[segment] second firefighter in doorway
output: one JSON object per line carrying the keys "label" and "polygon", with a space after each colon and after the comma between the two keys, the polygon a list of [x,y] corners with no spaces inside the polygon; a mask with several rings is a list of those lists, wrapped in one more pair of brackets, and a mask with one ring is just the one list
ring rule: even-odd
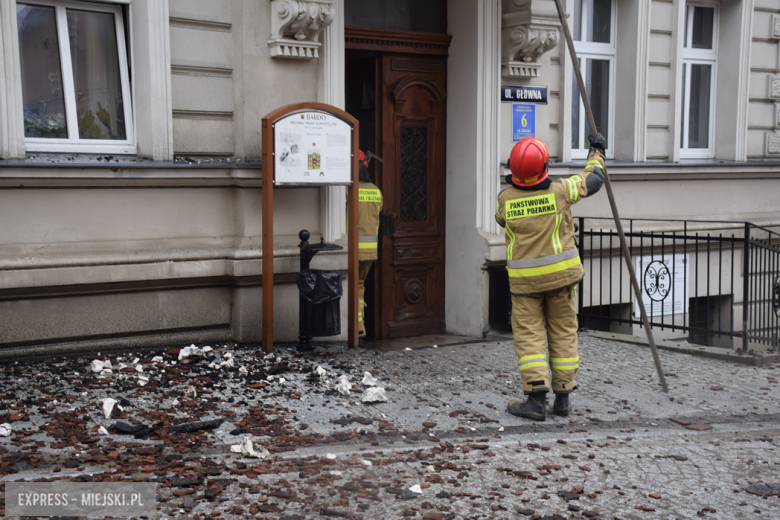
{"label": "second firefighter in doorway", "polygon": [[517,143],[510,154],[509,165],[511,173],[507,180],[511,186],[499,194],[496,221],[506,230],[507,264],[512,302],[511,325],[526,401],[511,401],[506,409],[513,415],[540,421],[546,419],[546,397],[551,388],[555,396],[552,412],[563,417],[570,413],[569,393],[575,389],[579,362],[575,298],[577,285],[584,274],[575,240],[571,206],[580,200],[596,193],[602,187],[606,144],[601,134],[589,137],[591,145],[584,173],[564,179],[548,179],[549,152],[545,142],[529,136]]}
{"label": "second firefighter in doorway", "polygon": [[367,305],[365,301],[365,281],[374,263],[378,257],[379,230],[380,214],[382,210],[383,200],[381,192],[377,186],[371,182],[368,165],[372,155],[369,151],[369,158],[360,150],[359,155],[359,204],[358,208],[359,228],[359,252],[358,256],[359,262],[358,284],[359,298],[358,315],[359,341],[361,345],[366,334],[365,320]]}

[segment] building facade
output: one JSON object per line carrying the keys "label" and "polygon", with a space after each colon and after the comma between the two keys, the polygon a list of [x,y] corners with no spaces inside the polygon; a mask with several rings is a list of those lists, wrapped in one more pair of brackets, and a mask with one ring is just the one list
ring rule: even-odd
{"label": "building facade", "polygon": [[[360,145],[385,159],[371,170],[386,199],[379,260],[369,281],[368,334],[379,339],[448,331],[477,337],[490,330],[491,278],[505,260],[504,237],[494,218],[496,196],[503,186],[509,150],[522,135],[534,135],[549,143],[552,175],[571,175],[584,167],[587,128],[554,0],[105,0],[0,0],[0,347],[44,349],[202,341],[260,341],[262,261],[274,261],[275,340],[290,341],[298,336],[298,232],[345,245],[344,187],[275,189],[273,253],[261,250],[261,119],[266,113],[290,103],[316,101],[340,107],[360,120]],[[748,221],[768,227],[780,222],[780,0],[564,0],[599,130],[608,138],[608,167],[623,218],[711,221]],[[604,192],[575,206],[576,216],[611,217]],[[345,252],[318,254],[312,267],[346,270]],[[732,306],[740,313],[740,295],[734,292]],[[530,94],[544,91],[546,103]]]}

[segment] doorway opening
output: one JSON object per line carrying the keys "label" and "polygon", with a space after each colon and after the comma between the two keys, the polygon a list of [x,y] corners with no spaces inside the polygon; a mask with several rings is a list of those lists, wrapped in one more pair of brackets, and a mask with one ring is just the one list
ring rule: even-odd
{"label": "doorway opening", "polygon": [[[381,157],[376,141],[377,129],[377,53],[373,51],[347,49],[345,59],[345,110],[359,121],[359,148],[364,152],[372,151]],[[372,340],[377,337],[376,332],[377,314],[378,306],[377,269],[376,261],[365,282],[365,300],[367,307],[364,311],[364,324],[366,328],[366,340]],[[380,185],[377,175],[379,168],[374,160],[370,162],[369,169],[372,180],[375,184]]]}
{"label": "doorway opening", "polygon": [[[447,54],[451,38],[442,32],[409,32],[420,27],[399,26],[402,32],[387,31],[388,27],[374,28],[346,27],[345,80],[345,109],[360,122],[359,145],[364,152],[371,151],[383,159],[383,163],[372,162],[369,169],[373,180],[383,194],[383,211],[381,216],[377,259],[366,280],[364,319],[367,339],[382,340],[444,332],[445,156]],[[401,4],[375,0],[376,13],[393,12],[400,21],[410,19],[412,11]],[[417,0],[422,4],[441,7],[446,4],[441,0]],[[429,30],[445,30],[443,14]]]}

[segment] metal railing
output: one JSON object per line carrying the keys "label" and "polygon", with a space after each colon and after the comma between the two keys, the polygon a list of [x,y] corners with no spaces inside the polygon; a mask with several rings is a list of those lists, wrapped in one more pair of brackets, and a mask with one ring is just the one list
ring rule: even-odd
{"label": "metal railing", "polygon": [[[745,222],[729,222],[627,219],[626,236],[651,327],[665,330],[685,332],[692,343],[731,348],[735,341],[745,350],[756,344],[776,347],[780,342],[780,233]],[[642,326],[627,271],[620,253],[618,237],[610,219],[579,218],[579,249],[586,275],[579,286],[579,318],[581,327],[607,331],[630,333],[634,325]]]}
{"label": "metal railing", "polygon": [[746,248],[745,263],[748,267],[748,274],[744,281],[744,292],[750,296],[746,300],[748,304],[743,325],[745,329],[743,349],[747,348],[748,341],[753,341],[763,345],[777,346],[780,342],[778,338],[780,327],[780,233],[755,225],[746,223],[745,232],[745,243],[750,246]]}

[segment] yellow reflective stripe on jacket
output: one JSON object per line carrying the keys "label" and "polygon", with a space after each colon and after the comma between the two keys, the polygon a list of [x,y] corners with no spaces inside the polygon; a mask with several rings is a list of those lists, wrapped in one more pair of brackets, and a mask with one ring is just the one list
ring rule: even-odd
{"label": "yellow reflective stripe on jacket", "polygon": [[582,179],[579,175],[575,175],[565,180],[569,187],[569,197],[572,202],[576,202],[579,198],[579,190],[577,186],[577,183],[582,181]]}
{"label": "yellow reflective stripe on jacket", "polygon": [[559,262],[543,266],[530,268],[507,268],[508,274],[511,277],[530,277],[559,272],[569,268],[581,265],[580,257],[576,255],[576,257]]}
{"label": "yellow reflective stripe on jacket", "polygon": [[359,236],[358,241],[358,249],[377,249],[378,243],[378,236],[374,235],[375,236],[370,236],[362,235],[364,236]]}
{"label": "yellow reflective stripe on jacket", "polygon": [[360,188],[359,191],[359,202],[369,202],[382,203],[382,196],[380,190],[376,189],[364,189]]}
{"label": "yellow reflective stripe on jacket", "polygon": [[579,252],[577,248],[573,248],[566,251],[556,254],[534,259],[529,259],[507,260],[507,267],[512,268],[526,268],[546,266],[565,260],[571,259],[579,255]]}
{"label": "yellow reflective stripe on jacket", "polygon": [[504,228],[508,236],[509,234],[510,240],[509,244],[507,247],[507,260],[511,260],[512,259],[512,255],[513,247],[515,239],[515,235],[511,230],[509,225],[508,225]]}
{"label": "yellow reflective stripe on jacket", "polygon": [[573,196],[572,201],[574,202],[578,201],[579,197],[579,190],[577,186],[577,181],[572,179],[571,181],[573,186]]}
{"label": "yellow reflective stripe on jacket", "polygon": [[553,370],[573,370],[578,368],[579,362],[579,357],[574,357],[570,358],[550,358],[551,368]]}
{"label": "yellow reflective stripe on jacket", "polygon": [[540,366],[547,367],[547,359],[545,354],[533,354],[535,355],[524,356],[519,359],[519,369],[521,370]]}
{"label": "yellow reflective stripe on jacket", "polygon": [[567,185],[569,193],[568,192],[569,198],[569,200],[573,201],[574,200],[575,192],[575,184],[569,179],[565,179],[563,182]]}
{"label": "yellow reflective stripe on jacket", "polygon": [[559,232],[562,219],[562,215],[557,213],[556,218],[555,225],[552,237],[553,249],[555,254],[558,254],[562,252],[562,246],[560,240]]}

